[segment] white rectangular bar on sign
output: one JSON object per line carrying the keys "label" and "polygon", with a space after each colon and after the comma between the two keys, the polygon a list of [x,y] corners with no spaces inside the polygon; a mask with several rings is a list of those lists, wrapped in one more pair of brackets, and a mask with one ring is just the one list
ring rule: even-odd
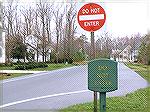
{"label": "white rectangular bar on sign", "polygon": [[99,14],[95,15],[80,15],[79,17],[79,21],[92,20],[97,20],[104,19],[104,14]]}

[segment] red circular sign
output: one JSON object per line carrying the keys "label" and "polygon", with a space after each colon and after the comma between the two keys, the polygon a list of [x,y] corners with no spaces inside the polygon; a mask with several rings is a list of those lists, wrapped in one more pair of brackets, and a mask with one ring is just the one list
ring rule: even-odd
{"label": "red circular sign", "polygon": [[79,25],[85,30],[88,31],[92,32],[97,30],[101,28],[104,24],[106,19],[106,15],[104,10],[100,5],[93,3],[88,3],[90,4],[86,4],[79,10],[77,18],[78,20]]}

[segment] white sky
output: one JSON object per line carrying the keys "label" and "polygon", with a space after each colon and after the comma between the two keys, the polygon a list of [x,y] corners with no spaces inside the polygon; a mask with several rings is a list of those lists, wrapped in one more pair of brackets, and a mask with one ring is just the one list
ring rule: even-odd
{"label": "white sky", "polygon": [[147,7],[148,9],[146,2],[141,2],[143,3],[108,3],[106,6],[107,19],[106,24],[108,26],[106,26],[109,32],[118,35],[131,35],[139,32],[140,33],[144,34],[147,33],[147,24],[148,16]]}
{"label": "white sky", "polygon": [[[106,22],[104,26],[99,30],[95,32],[95,35],[98,35],[104,31],[109,32],[111,35],[112,33],[114,37],[123,36],[130,36],[133,34],[141,33],[142,34],[146,34],[149,29],[150,31],[150,4],[149,0],[62,0],[65,1],[78,1],[78,10],[85,4],[93,1],[94,2],[102,6],[106,12]],[[80,28],[79,24],[78,27],[78,32],[79,36],[81,33],[88,35],[90,35],[90,33]],[[23,3],[28,2],[32,2],[35,0],[20,0]],[[61,1],[59,0],[55,0],[56,3]],[[52,3],[52,0],[48,0],[46,1],[51,1]],[[44,1],[46,0],[42,0]],[[39,0],[36,0],[37,1]],[[99,2],[100,1],[102,2]]]}
{"label": "white sky", "polygon": [[[142,34],[146,34],[149,29],[150,31],[150,4],[149,0],[119,0],[105,0],[105,2],[99,3],[101,2],[96,2],[100,5],[105,9],[106,13],[106,22],[104,26],[99,30],[95,32],[95,34],[96,36],[103,32],[104,31],[108,32],[114,36],[114,37],[123,36],[130,36],[138,33]],[[81,28],[80,32],[82,30]]]}

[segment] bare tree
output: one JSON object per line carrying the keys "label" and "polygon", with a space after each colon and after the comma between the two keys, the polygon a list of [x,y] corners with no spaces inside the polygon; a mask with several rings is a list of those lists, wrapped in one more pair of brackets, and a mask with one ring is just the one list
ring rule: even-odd
{"label": "bare tree", "polygon": [[97,49],[96,53],[97,51],[97,56],[100,57],[106,58],[110,58],[110,57],[112,50],[112,43],[111,36],[108,32],[104,32],[101,36],[96,42],[96,51]]}
{"label": "bare tree", "polygon": [[3,26],[6,31],[6,46],[7,44],[6,51],[6,62],[10,63],[11,54],[12,46],[12,42],[11,44],[10,39],[14,38],[15,37],[14,28],[15,14],[16,16],[17,5],[11,5],[13,4],[13,0],[11,0],[8,4],[8,5],[3,7]]}
{"label": "bare tree", "polygon": [[59,42],[61,45],[62,41],[61,43],[62,35],[62,29],[63,25],[62,27],[63,21],[63,19],[65,11],[61,11],[62,9],[62,4],[61,6],[57,6],[56,10],[57,9],[58,10],[53,11],[53,14],[55,18],[54,20],[55,22],[56,38],[56,47],[55,51],[56,59],[56,63],[58,63],[59,48]]}
{"label": "bare tree", "polygon": [[22,14],[24,18],[25,28],[24,30],[26,31],[26,35],[24,36],[27,36],[31,34],[32,33],[32,29],[35,15],[34,10],[30,5],[29,9],[25,9],[23,6],[23,10],[20,11]]}
{"label": "bare tree", "polygon": [[69,59],[67,60],[72,59],[72,58],[74,51],[73,46],[74,36],[77,26],[75,26],[75,23],[76,19],[75,21],[76,13],[76,4],[73,4],[71,3],[67,5],[66,8],[66,26],[65,31],[66,29],[65,33],[64,42],[64,58]]}
{"label": "bare tree", "polygon": [[[46,59],[47,53],[51,47],[50,48],[51,44],[51,35],[50,26],[51,16],[48,15],[51,15],[52,11],[52,8],[53,4],[49,4],[45,2],[46,3],[39,2],[41,3],[37,4],[36,17],[36,18],[37,19],[39,18],[39,21],[38,20],[37,20],[36,21],[36,23],[40,21],[41,24],[42,25],[38,25],[39,27],[40,28],[36,28],[36,31],[34,31],[39,33],[36,34],[37,33],[34,34],[36,35],[38,35],[37,36],[39,40],[39,45],[38,45],[41,50],[38,51],[41,51],[42,55],[42,58],[43,62],[47,61]],[[40,33],[39,31],[40,29]]]}

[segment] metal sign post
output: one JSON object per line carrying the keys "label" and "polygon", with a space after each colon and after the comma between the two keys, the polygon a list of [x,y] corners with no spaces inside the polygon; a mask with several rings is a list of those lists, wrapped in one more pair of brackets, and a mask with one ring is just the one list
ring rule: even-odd
{"label": "metal sign post", "polygon": [[100,112],[106,112],[106,92],[100,92]]}
{"label": "metal sign post", "polygon": [[[95,43],[94,45],[95,41],[94,36],[94,32],[91,32],[91,58],[94,59],[95,59]],[[94,112],[97,112],[97,92],[95,90],[93,94],[94,98]]]}
{"label": "metal sign post", "polygon": [[[93,3],[89,3],[87,4],[86,4],[80,8],[80,10],[78,12],[77,18],[78,22],[81,27],[82,28],[87,31],[91,32],[91,58],[94,59],[95,59],[95,47],[94,43],[95,45],[94,38],[94,31],[96,31],[100,29],[104,24],[106,20],[106,14],[104,9],[98,4]],[[97,112],[97,92],[98,91],[94,90],[94,112]]]}

